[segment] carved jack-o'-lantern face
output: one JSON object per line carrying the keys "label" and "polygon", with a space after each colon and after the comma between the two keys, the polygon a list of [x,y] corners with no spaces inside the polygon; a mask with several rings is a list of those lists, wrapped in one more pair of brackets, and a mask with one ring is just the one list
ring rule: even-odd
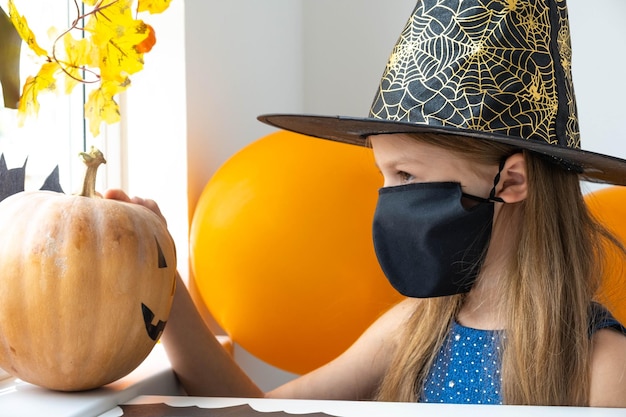
{"label": "carved jack-o'-lantern face", "polygon": [[[157,324],[153,324],[153,322],[155,315],[152,311],[147,305],[142,302],[141,307],[143,318],[147,334],[153,341],[157,341],[165,327],[166,321],[158,320]],[[157,240],[156,244],[158,252],[158,269],[168,269],[167,261],[163,253],[162,249]],[[173,286],[172,291],[176,288]],[[175,285],[175,279],[174,282]]]}

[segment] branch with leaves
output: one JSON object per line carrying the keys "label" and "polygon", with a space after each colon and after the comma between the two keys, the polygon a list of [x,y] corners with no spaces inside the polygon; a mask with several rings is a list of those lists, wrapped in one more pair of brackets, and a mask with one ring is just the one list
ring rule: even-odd
{"label": "branch with leaves", "polygon": [[32,51],[44,61],[36,75],[27,77],[24,83],[18,106],[19,121],[23,124],[27,116],[37,116],[40,107],[38,99],[39,93],[59,90],[59,85],[64,85],[64,92],[69,95],[77,84],[93,84],[94,88],[90,93],[85,104],[85,116],[88,120],[90,132],[95,136],[99,135],[101,123],[111,124],[120,121],[120,111],[115,96],[129,88],[131,75],[143,69],[144,64],[143,55],[151,50],[156,41],[155,32],[152,26],[137,18],[142,12],[161,13],[168,8],[171,0],[82,0],[84,7],[90,10],[83,11],[79,0],[74,0],[76,11],[76,17],[71,26],[55,39],[49,52],[40,46],[25,17],[20,15],[12,0],[9,0],[9,15],[20,36]]}

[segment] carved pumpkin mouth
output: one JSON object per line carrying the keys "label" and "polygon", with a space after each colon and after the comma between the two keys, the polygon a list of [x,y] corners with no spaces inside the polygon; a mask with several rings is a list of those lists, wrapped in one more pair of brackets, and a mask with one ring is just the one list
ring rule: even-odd
{"label": "carved pumpkin mouth", "polygon": [[142,312],[145,325],[148,336],[154,341],[158,339],[165,327],[167,321],[157,320],[159,321],[155,324],[152,323],[155,316],[151,309],[143,303],[141,303]]}

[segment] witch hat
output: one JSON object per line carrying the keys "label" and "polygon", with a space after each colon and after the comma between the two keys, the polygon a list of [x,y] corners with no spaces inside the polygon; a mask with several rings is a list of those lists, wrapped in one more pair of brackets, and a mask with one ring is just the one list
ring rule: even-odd
{"label": "witch hat", "polygon": [[284,129],[316,137],[365,146],[369,135],[387,133],[415,133],[426,132],[458,135],[503,143],[542,154],[588,181],[626,185],[626,160],[582,150],[571,70],[572,54],[566,0],[419,0],[397,42],[385,69],[368,117],[364,118],[334,116],[271,114],[258,116],[262,122]]}

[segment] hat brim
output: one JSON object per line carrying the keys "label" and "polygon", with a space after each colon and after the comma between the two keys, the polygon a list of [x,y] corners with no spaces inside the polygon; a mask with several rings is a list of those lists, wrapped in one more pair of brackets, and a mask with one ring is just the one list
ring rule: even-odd
{"label": "hat brim", "polygon": [[533,140],[526,140],[501,134],[444,126],[434,126],[369,118],[335,116],[281,114],[266,114],[258,117],[259,121],[278,128],[314,137],[367,147],[367,137],[380,134],[405,133],[435,133],[453,135],[457,135],[506,144],[516,148],[525,149],[550,157],[568,168],[579,172],[582,179],[593,182],[620,185],[626,185],[626,160],[593,152],[550,144]]}

